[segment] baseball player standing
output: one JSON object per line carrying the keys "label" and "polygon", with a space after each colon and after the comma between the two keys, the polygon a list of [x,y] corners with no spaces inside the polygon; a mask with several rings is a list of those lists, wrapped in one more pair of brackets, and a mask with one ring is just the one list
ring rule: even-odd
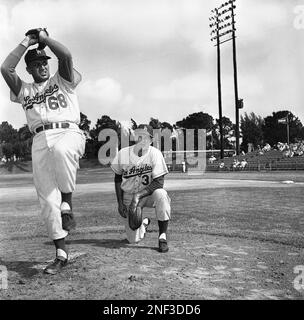
{"label": "baseball player standing", "polygon": [[[121,149],[111,163],[111,167],[115,174],[115,188],[118,204],[118,211],[122,217],[126,232],[127,240],[131,243],[136,243],[143,239],[147,228],[150,222],[149,218],[142,219],[142,209],[145,207],[154,208],[158,222],[159,229],[158,248],[159,252],[168,252],[167,235],[167,230],[171,212],[170,199],[164,187],[164,177],[168,172],[162,153],[156,148],[151,145],[153,137],[153,129],[150,125],[141,124],[135,131],[135,136],[136,144],[132,146]],[[139,222],[137,226],[133,226],[134,214]]]}
{"label": "baseball player standing", "polygon": [[[78,160],[83,155],[85,146],[85,138],[78,126],[80,119],[80,112],[75,89],[81,79],[81,75],[73,68],[72,56],[69,50],[59,42],[49,37],[45,29],[31,29],[24,39],[7,57],[1,67],[1,72],[10,90],[11,101],[21,104],[25,112],[30,131],[34,134],[32,148],[33,179],[41,207],[41,211],[50,237],[54,242],[56,249],[56,259],[44,269],[44,273],[55,274],[61,270],[68,262],[68,254],[65,244],[65,239],[69,231],[76,226],[72,211],[72,193],[75,188]],[[33,77],[34,83],[27,83],[21,80],[14,69],[28,48],[39,43],[38,49],[28,50],[25,56],[26,70]],[[58,71],[50,77],[48,61],[50,59],[42,48],[47,45],[58,59]]]}

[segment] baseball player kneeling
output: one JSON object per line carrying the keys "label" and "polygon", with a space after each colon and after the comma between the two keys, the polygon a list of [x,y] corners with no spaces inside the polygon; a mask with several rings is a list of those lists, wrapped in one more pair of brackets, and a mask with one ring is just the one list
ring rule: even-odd
{"label": "baseball player kneeling", "polygon": [[150,222],[149,218],[142,219],[142,212],[144,207],[154,208],[158,222],[159,230],[158,246],[159,252],[168,252],[167,235],[167,230],[171,212],[170,199],[164,187],[164,177],[168,172],[162,153],[156,148],[151,145],[153,137],[153,130],[151,126],[142,124],[135,131],[135,136],[136,144],[132,146],[121,149],[111,163],[111,167],[115,174],[115,188],[118,204],[118,211],[122,217],[126,232],[127,240],[131,243],[136,243],[143,239],[147,228]]}
{"label": "baseball player kneeling", "polygon": [[[65,243],[65,239],[70,229],[76,226],[72,211],[72,193],[75,188],[78,160],[83,155],[85,146],[85,136],[77,125],[80,121],[80,112],[75,89],[81,79],[80,75],[73,67],[71,52],[64,46],[50,37],[45,29],[37,28],[28,31],[23,41],[10,53],[1,66],[1,71],[4,78],[11,91],[11,100],[21,104],[25,112],[30,131],[34,134],[32,148],[33,178],[42,210],[42,215],[45,221],[49,236],[54,242],[56,249],[56,257],[53,263],[49,264],[43,272],[50,274],[54,274],[61,270],[67,263],[68,255]],[[38,43],[39,47],[28,51],[25,56],[26,69],[33,78],[34,83],[27,83],[21,80],[17,74],[15,69],[21,58],[29,47]],[[58,71],[50,77],[48,61],[49,57],[43,49],[47,45],[58,59]]]}

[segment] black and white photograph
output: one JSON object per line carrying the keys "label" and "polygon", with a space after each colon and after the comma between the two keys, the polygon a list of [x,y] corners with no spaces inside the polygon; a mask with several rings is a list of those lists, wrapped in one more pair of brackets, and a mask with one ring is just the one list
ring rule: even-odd
{"label": "black and white photograph", "polygon": [[304,0],[0,0],[0,300],[77,300],[109,302],[98,310],[100,318],[153,315],[201,316],[204,312],[203,301],[304,300],[304,89]]}

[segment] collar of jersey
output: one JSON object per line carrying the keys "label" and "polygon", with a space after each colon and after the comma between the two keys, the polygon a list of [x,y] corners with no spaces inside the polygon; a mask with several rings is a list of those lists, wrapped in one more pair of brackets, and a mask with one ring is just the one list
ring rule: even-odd
{"label": "collar of jersey", "polygon": [[132,155],[138,159],[144,159],[146,157],[150,150],[151,146],[151,145],[149,146],[146,153],[140,157],[136,154],[135,154],[134,150],[135,146],[134,144],[131,148],[131,151]]}
{"label": "collar of jersey", "polygon": [[47,85],[48,81],[47,79],[46,81],[38,83],[35,82],[33,83],[35,87],[39,88],[43,88]]}

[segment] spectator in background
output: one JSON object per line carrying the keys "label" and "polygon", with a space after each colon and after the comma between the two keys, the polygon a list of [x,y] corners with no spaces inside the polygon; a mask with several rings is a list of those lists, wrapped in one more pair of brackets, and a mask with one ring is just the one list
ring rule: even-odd
{"label": "spectator in background", "polygon": [[243,159],[240,164],[240,167],[243,171],[245,169],[248,163],[247,163],[246,159]]}
{"label": "spectator in background", "polygon": [[278,149],[283,152],[283,151],[288,149],[289,148],[287,143],[280,143],[279,141],[279,148]]}
{"label": "spectator in background", "polygon": [[267,144],[263,147],[262,151],[265,152],[267,152],[271,150],[271,145],[270,147],[269,143],[265,143]]}
{"label": "spectator in background", "polygon": [[224,162],[220,162],[219,165],[219,169],[224,169],[225,165]]}
{"label": "spectator in background", "polygon": [[256,153],[259,155],[263,155],[263,152],[259,144],[257,147],[258,151],[257,149],[258,152]]}
{"label": "spectator in background", "polygon": [[209,163],[213,164],[212,163],[216,160],[216,158],[213,154],[209,159]]}
{"label": "spectator in background", "polygon": [[238,168],[239,168],[240,164],[239,160],[238,159],[234,159],[232,166],[232,169],[235,170]]}
{"label": "spectator in background", "polygon": [[303,142],[300,142],[299,146],[298,147],[297,152],[298,156],[299,156],[303,155],[304,151],[304,147]]}
{"label": "spectator in background", "polygon": [[248,143],[248,153],[255,151],[254,150],[253,143]]}

